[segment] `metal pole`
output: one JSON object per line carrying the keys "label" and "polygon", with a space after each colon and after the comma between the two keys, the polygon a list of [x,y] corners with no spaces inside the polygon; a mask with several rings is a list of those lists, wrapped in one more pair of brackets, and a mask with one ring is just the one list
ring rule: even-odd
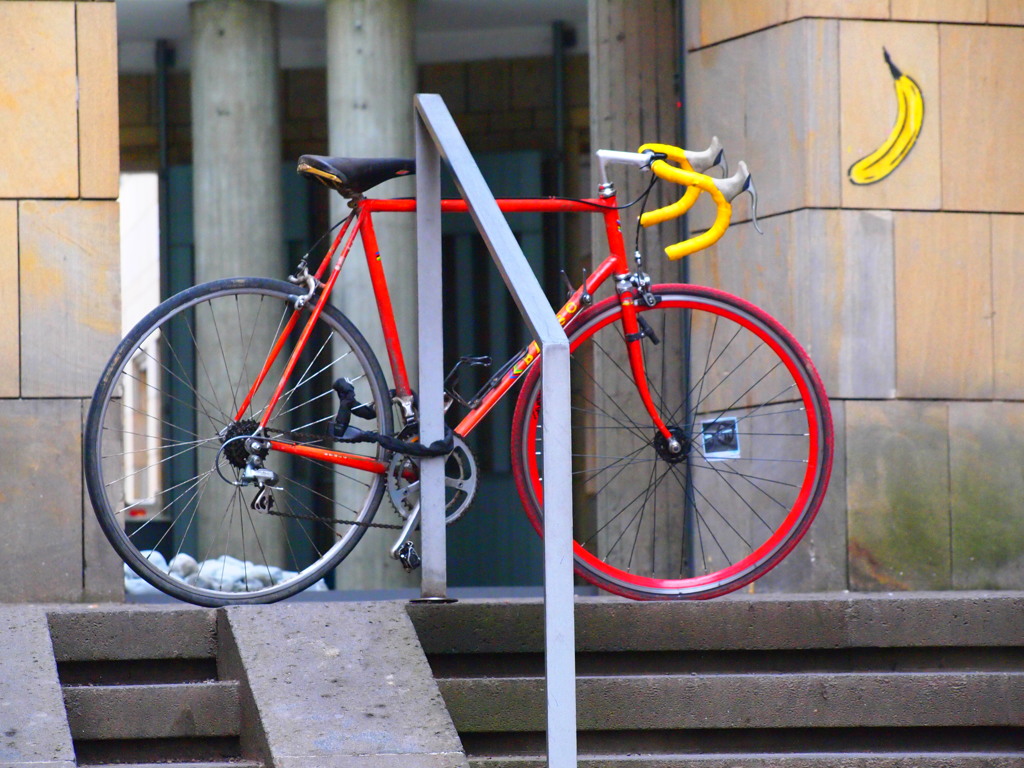
{"label": "metal pole", "polygon": [[[424,126],[422,117],[417,113],[414,119],[417,169],[416,180],[417,214],[416,218],[418,255],[417,270],[418,297],[419,411],[421,443],[428,444],[444,438],[443,383],[442,267],[441,250],[440,159],[437,148]],[[447,597],[444,457],[425,458],[419,459],[422,568],[421,595],[423,599],[443,599]]]}
{"label": "metal pole", "polygon": [[544,553],[545,657],[547,688],[547,733],[548,767],[553,768],[575,767],[577,763],[573,565],[570,402],[569,385],[569,342],[547,342],[542,345],[542,421],[544,497]]}
{"label": "metal pole", "polygon": [[[545,619],[548,763],[549,768],[575,768],[577,762],[575,664],[570,436],[569,353],[568,340],[496,202],[440,96],[422,93],[415,97],[418,157],[427,130],[451,169],[456,182],[508,288],[542,351],[542,424],[544,445],[543,470],[544,483]],[[421,381],[426,364],[423,321],[430,305],[421,303]],[[425,417],[429,411],[421,393],[422,439],[436,439],[426,432]],[[429,169],[418,166],[417,179],[426,173],[432,180],[436,161],[432,157]],[[421,497],[425,514],[428,477],[421,473]],[[424,564],[429,549],[424,518]],[[439,238],[439,228],[433,235],[426,224],[425,234]],[[419,267],[423,286],[425,266],[422,260]],[[443,477],[432,479],[443,491]],[[431,201],[439,199],[430,187]],[[433,207],[426,218],[431,219],[435,214]],[[433,313],[440,318],[439,303]],[[421,244],[421,258],[427,253]]]}

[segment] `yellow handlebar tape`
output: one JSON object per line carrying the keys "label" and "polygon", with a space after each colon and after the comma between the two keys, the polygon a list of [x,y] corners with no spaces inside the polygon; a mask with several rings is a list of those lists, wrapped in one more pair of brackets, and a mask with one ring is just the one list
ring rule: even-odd
{"label": "yellow handlebar tape", "polygon": [[644,144],[639,151],[650,150],[664,155],[683,166],[678,168],[662,160],[656,160],[651,165],[651,169],[658,177],[689,187],[683,197],[674,203],[644,214],[640,218],[640,225],[646,227],[683,215],[695,202],[701,191],[705,191],[711,196],[717,207],[716,219],[712,226],[701,234],[667,247],[665,251],[670,260],[676,260],[708,247],[718,241],[729,226],[731,215],[731,206],[708,176],[695,172],[685,158],[684,151],[678,148],[660,144]]}
{"label": "yellow handlebar tape", "polygon": [[[641,226],[648,227],[684,215],[696,201],[700,193],[700,188],[690,187],[681,199],[669,205],[643,214],[640,219]],[[676,163],[685,171],[695,172],[685,156],[685,150],[669,145],[657,143],[646,143],[639,148],[638,152],[652,152],[665,155],[671,160]]]}

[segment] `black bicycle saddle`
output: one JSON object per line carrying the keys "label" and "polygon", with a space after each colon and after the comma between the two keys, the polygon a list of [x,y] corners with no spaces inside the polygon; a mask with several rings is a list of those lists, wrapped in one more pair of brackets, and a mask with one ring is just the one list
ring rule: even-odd
{"label": "black bicycle saddle", "polygon": [[298,160],[297,172],[322,184],[338,192],[346,198],[354,197],[387,180],[415,173],[415,160],[399,158],[370,158],[366,159],[309,155],[302,155]]}

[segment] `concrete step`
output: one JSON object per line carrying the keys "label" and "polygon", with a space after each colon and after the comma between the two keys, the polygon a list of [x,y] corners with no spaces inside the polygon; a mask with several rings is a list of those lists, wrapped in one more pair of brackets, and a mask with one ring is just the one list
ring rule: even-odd
{"label": "concrete step", "polygon": [[244,766],[252,765],[261,766],[265,764],[254,758],[243,760],[239,737],[205,737],[200,738],[147,739],[127,740],[76,740],[74,745],[75,753],[79,766],[121,766],[125,764],[187,766],[193,768],[209,764],[219,766],[223,764],[235,766],[239,762]]}
{"label": "concrete step", "polygon": [[[639,603],[611,598],[577,598],[575,621],[577,650],[584,653],[638,651],[733,651],[890,648],[1020,647],[1024,631],[1024,592],[990,593],[948,593],[768,595],[738,595],[712,601]],[[411,604],[408,610],[427,654],[544,653],[543,604],[538,600],[464,600],[451,604]]]}
{"label": "concrete step", "polygon": [[[636,603],[610,598],[578,598],[575,610],[579,765],[589,768],[690,768],[933,768],[1005,768],[1024,765],[1024,594],[1012,592],[887,595],[736,596],[706,603]],[[408,609],[470,761],[477,768],[529,768],[546,764],[543,605],[538,601],[464,601],[449,605],[410,605]]]}
{"label": "concrete step", "polygon": [[[768,753],[752,754],[708,755],[684,754],[601,756],[581,756],[577,764],[581,768],[761,768],[768,765],[777,768],[923,768],[1019,768],[1021,764],[1020,752],[1007,752],[966,755],[958,752],[926,753],[913,755],[897,754],[824,752],[812,755]],[[547,759],[542,755],[496,758],[471,758],[470,765],[474,768],[547,768]]]}
{"label": "concrete step", "polygon": [[[814,728],[1012,726],[1024,723],[1024,672],[948,673],[883,673],[718,675],[623,675],[579,679],[577,686],[578,730],[653,730],[707,728]],[[546,728],[544,680],[539,678],[439,679],[439,686],[459,732],[537,731]]]}
{"label": "concrete step", "polygon": [[234,681],[164,685],[64,686],[64,699],[73,738],[77,740],[114,740],[238,736],[240,727],[239,684]]}
{"label": "concrete step", "polygon": [[[759,729],[745,728],[711,729],[703,728],[650,731],[579,731],[578,736],[579,755],[585,759],[626,758],[666,759],[687,754],[690,758],[765,755],[781,756],[842,755],[849,757],[864,756],[870,753],[882,756],[912,756],[949,754],[964,758],[1001,754],[1015,754],[1020,761],[1022,744],[1019,727],[993,728],[951,727],[929,728],[825,728]],[[546,735],[541,731],[512,733],[466,733],[462,735],[464,745],[473,758],[491,761],[528,759],[545,753]]]}
{"label": "concrete step", "polygon": [[215,659],[217,654],[217,611],[192,608],[123,606],[105,606],[98,609],[83,609],[78,607],[49,611],[48,618],[56,662],[148,660],[159,659]]}
{"label": "concrete step", "polygon": [[48,620],[68,721],[78,765],[118,765],[261,766],[260,762],[242,759],[242,693],[239,681],[218,679],[219,632],[216,611],[192,608],[119,606],[87,607],[76,606],[51,610]]}
{"label": "concrete step", "polygon": [[[190,760],[179,762],[134,762],[128,763],[120,762],[116,763],[117,768],[263,768],[263,762],[240,759],[233,759],[221,761],[194,761]],[[112,764],[108,762],[94,763],[78,761],[78,768],[106,768]]]}

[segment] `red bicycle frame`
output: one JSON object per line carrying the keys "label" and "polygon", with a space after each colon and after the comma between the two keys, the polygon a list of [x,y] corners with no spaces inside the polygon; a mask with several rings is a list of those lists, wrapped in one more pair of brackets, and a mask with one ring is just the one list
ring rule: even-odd
{"label": "red bicycle frame", "polygon": [[[318,284],[332,261],[333,266],[261,418],[260,428],[266,427],[319,317],[328,300],[357,236],[361,236],[384,337],[397,398],[409,398],[412,393],[385,275],[370,214],[377,212],[414,213],[417,201],[410,199],[363,199],[358,201],[354,212],[345,220],[313,278]],[[625,277],[629,271],[615,197],[601,199],[573,200],[546,198],[536,199],[501,199],[496,202],[502,212],[600,213],[603,217],[610,253],[573,293],[555,316],[563,327],[582,309],[584,294],[592,294],[610,277]],[[640,396],[657,429],[668,439],[672,435],[656,411],[649,392],[643,357],[640,328],[632,290],[617,286],[623,325],[631,371]],[[453,430],[462,437],[466,437],[539,358],[541,349],[535,340],[517,357],[506,364],[506,372]],[[387,463],[360,455],[270,439],[270,449],[375,473],[385,473]],[[283,348],[285,340],[295,328],[304,305],[300,303],[292,314],[235,416],[240,421]],[[442,213],[468,213],[468,205],[463,199],[441,200]]]}

